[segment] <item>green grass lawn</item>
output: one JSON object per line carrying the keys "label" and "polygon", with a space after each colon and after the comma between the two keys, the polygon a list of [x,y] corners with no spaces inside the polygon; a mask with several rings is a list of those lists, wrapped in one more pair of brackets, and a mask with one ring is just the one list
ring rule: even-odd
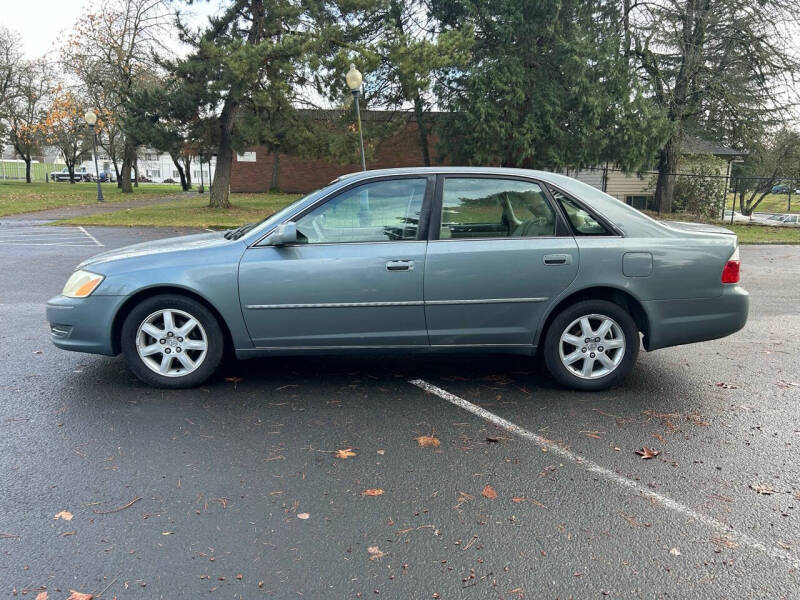
{"label": "green grass lawn", "polygon": [[[788,194],[768,194],[760,204],[756,208],[756,212],[773,213],[800,213],[800,196],[792,193],[791,202],[791,210],[787,210]],[[728,194],[726,209],[731,209],[732,194]],[[736,205],[736,211],[739,211],[738,199]]]}
{"label": "green grass lawn", "polygon": [[[29,184],[17,181],[0,181],[0,216],[10,215],[62,207],[87,205],[96,203],[97,190],[96,183],[52,183],[36,182]],[[182,194],[180,186],[173,184],[142,184],[130,194],[122,194],[115,183],[102,184],[103,194],[106,201],[110,203],[169,196]]]}
{"label": "green grass lawn", "polygon": [[301,197],[294,194],[270,193],[260,193],[256,194],[238,193],[230,195],[231,209],[216,209],[208,207],[209,196],[190,192],[178,200],[151,206],[137,207],[114,212],[74,218],[58,222],[64,224],[119,226],[150,226],[195,227],[218,229],[235,227],[245,223],[259,221]]}
{"label": "green grass lawn", "polygon": [[737,233],[740,244],[800,244],[800,227],[770,227],[754,225],[740,224],[731,225],[727,224],[723,226]]}

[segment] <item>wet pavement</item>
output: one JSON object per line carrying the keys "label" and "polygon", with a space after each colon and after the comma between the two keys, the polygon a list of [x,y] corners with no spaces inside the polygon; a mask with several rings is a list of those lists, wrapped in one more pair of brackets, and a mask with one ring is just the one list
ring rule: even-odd
{"label": "wet pavement", "polygon": [[[67,598],[71,589],[105,598],[720,598],[794,598],[800,596],[800,461],[800,365],[797,360],[800,325],[800,246],[742,246],[743,282],[752,295],[751,318],[745,330],[723,340],[642,354],[626,383],[606,393],[584,394],[559,389],[534,360],[508,356],[312,357],[227,363],[205,387],[167,392],[146,387],[129,374],[121,359],[68,353],[51,346],[43,303],[58,292],[77,261],[104,249],[178,233],[172,230],[86,227],[86,233],[102,246],[0,244],[0,471],[0,597],[32,597],[46,589],[50,599]],[[420,379],[497,417],[492,421],[412,384]],[[633,452],[647,445],[660,453],[645,461]],[[418,436],[433,436],[440,446],[420,447]],[[355,455],[339,459],[335,451],[347,449]]]}

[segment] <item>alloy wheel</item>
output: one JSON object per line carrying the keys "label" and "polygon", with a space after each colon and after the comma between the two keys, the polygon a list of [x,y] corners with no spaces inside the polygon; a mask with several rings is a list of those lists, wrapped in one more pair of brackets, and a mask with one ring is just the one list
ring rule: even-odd
{"label": "alloy wheel", "polygon": [[175,309],[163,309],[152,313],[143,320],[138,328],[136,338],[136,349],[141,360],[152,371],[166,377],[181,377],[193,372],[201,365],[208,352],[208,339],[206,333],[199,320],[187,312]]}
{"label": "alloy wheel", "polygon": [[563,365],[572,374],[583,379],[593,380],[607,376],[617,368],[625,355],[626,343],[623,330],[615,320],[607,316],[599,314],[588,314],[574,320],[564,330],[559,341],[559,355]]}

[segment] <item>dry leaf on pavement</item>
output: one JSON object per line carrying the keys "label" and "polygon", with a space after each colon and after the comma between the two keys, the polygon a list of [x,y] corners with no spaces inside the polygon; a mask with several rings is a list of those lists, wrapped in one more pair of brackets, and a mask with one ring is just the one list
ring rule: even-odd
{"label": "dry leaf on pavement", "polygon": [[367,548],[369,555],[370,560],[376,560],[381,558],[387,554],[381,551],[378,546],[371,546]]}
{"label": "dry leaf on pavement", "polygon": [[54,516],[54,520],[63,519],[67,521],[71,521],[73,517],[73,514],[67,511],[61,511]]}
{"label": "dry leaf on pavement", "polygon": [[48,595],[46,591],[44,591],[39,593],[38,593],[35,600],[46,600],[48,599]]}
{"label": "dry leaf on pavement", "polygon": [[635,451],[636,454],[641,456],[642,459],[650,459],[655,457],[659,455],[660,451],[645,446],[641,449]]}
{"label": "dry leaf on pavement", "polygon": [[415,438],[420,447],[440,447],[440,440],[433,435],[422,435]]}
{"label": "dry leaf on pavement", "polygon": [[770,495],[778,491],[764,484],[754,485],[750,484],[749,487],[753,490],[762,495]]}
{"label": "dry leaf on pavement", "polygon": [[352,448],[342,449],[338,450],[334,453],[334,457],[340,459],[345,459],[356,456],[356,453],[352,451]]}
{"label": "dry leaf on pavement", "polygon": [[492,487],[492,486],[487,484],[483,489],[481,493],[482,493],[482,495],[488,499],[492,500],[497,498],[497,494],[496,492]]}
{"label": "dry leaf on pavement", "polygon": [[681,554],[680,550],[677,548],[675,547],[670,550],[670,554],[674,556],[680,556]]}
{"label": "dry leaf on pavement", "polygon": [[94,596],[91,594],[86,594],[78,592],[74,590],[70,590],[70,595],[66,600],[93,600]]}
{"label": "dry leaf on pavement", "polygon": [[309,513],[299,513],[296,515],[298,519],[305,520],[309,519],[310,516]]}
{"label": "dry leaf on pavement", "polygon": [[362,495],[367,496],[379,496],[384,494],[384,490],[379,488],[374,488],[372,489],[367,489],[362,492]]}

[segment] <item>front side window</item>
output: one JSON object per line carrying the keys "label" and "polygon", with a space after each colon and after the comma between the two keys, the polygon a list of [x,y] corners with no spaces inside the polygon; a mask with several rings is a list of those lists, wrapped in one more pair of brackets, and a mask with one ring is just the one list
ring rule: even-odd
{"label": "front side window", "polygon": [[440,239],[463,239],[513,237],[531,237],[552,236],[555,232],[555,214],[540,186],[535,183],[518,180],[490,178],[446,178],[443,186]]}
{"label": "front side window", "polygon": [[589,213],[582,208],[570,198],[556,190],[552,190],[553,196],[556,201],[560,203],[575,234],[580,235],[609,235],[609,231],[596,219]]}
{"label": "front side window", "polygon": [[426,186],[426,178],[387,180],[368,183],[349,189],[321,205],[297,220],[298,243],[344,243],[416,240]]}

